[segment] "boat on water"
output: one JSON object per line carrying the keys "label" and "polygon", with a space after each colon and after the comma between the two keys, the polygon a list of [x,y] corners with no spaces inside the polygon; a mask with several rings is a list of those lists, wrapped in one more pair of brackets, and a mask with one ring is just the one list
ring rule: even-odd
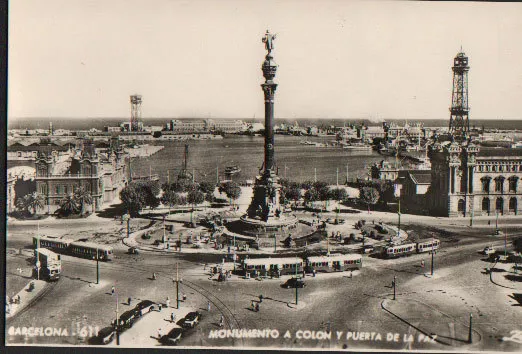
{"label": "boat on water", "polygon": [[239,166],[235,165],[233,166],[229,166],[225,168],[225,175],[226,175],[230,176],[235,175],[241,172],[241,170]]}
{"label": "boat on water", "polygon": [[371,151],[373,146],[362,143],[352,143],[350,144],[345,144],[343,145],[343,149],[358,150]]}

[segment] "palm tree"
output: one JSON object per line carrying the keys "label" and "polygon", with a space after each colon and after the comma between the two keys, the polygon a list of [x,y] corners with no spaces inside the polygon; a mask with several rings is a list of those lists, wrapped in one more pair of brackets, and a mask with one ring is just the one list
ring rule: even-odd
{"label": "palm tree", "polygon": [[85,205],[87,204],[91,205],[93,201],[91,194],[88,192],[82,187],[79,187],[74,193],[74,199],[76,203],[76,204],[80,206],[81,214],[82,215],[86,214],[85,213]]}
{"label": "palm tree", "polygon": [[43,196],[36,192],[31,193],[33,194],[29,194],[25,196],[24,197],[25,210],[30,211],[31,208],[32,209],[32,213],[33,215],[37,213],[38,209],[43,209],[45,201]]}
{"label": "palm tree", "polygon": [[67,216],[78,211],[78,207],[74,196],[72,193],[66,196],[60,203],[60,212]]}

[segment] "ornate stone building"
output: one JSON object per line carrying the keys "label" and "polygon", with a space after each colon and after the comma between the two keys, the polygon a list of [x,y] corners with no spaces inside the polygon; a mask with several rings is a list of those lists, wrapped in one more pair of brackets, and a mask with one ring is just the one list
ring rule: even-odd
{"label": "ornate stone building", "polygon": [[464,142],[460,144],[456,142],[447,141],[443,143],[436,143],[430,147],[429,155],[432,164],[430,192],[428,200],[433,214],[443,216],[462,216],[467,217],[485,215],[517,215],[522,213],[522,190],[519,181],[522,176],[522,151],[506,148],[492,148],[480,147],[472,142]]}
{"label": "ornate stone building", "polygon": [[36,161],[36,191],[44,196],[46,206],[44,212],[52,213],[58,209],[62,200],[69,194],[73,193],[79,188],[84,188],[93,198],[92,211],[98,211],[104,202],[112,201],[126,181],[126,168],[123,150],[116,144],[111,144],[110,148],[97,150],[91,140],[84,140],[82,149],[75,152],[72,158],[61,160],[51,150],[39,152]]}

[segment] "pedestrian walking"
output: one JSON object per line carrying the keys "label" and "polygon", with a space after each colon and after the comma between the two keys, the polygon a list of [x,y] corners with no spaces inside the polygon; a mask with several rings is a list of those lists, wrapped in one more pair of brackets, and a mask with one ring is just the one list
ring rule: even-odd
{"label": "pedestrian walking", "polygon": [[160,327],[158,330],[158,338],[159,340],[162,336],[162,331]]}
{"label": "pedestrian walking", "polygon": [[174,312],[172,312],[171,315],[171,322],[174,323],[175,321],[175,319],[176,317]]}
{"label": "pedestrian walking", "polygon": [[258,302],[257,304],[256,302],[255,308],[256,312],[259,312],[259,307],[260,307]]}
{"label": "pedestrian walking", "polygon": [[220,317],[219,323],[219,327],[223,327],[224,323],[224,318],[222,314]]}
{"label": "pedestrian walking", "polygon": [[158,307],[159,312],[163,311],[162,310],[162,304],[160,303],[159,302]]}
{"label": "pedestrian walking", "polygon": [[16,296],[17,300],[16,302],[18,303],[16,304],[20,304],[21,302],[21,298],[19,294]]}
{"label": "pedestrian walking", "polygon": [[261,303],[263,299],[263,295],[261,293],[259,296],[259,303]]}
{"label": "pedestrian walking", "polygon": [[128,297],[128,304],[130,307],[131,303],[131,299],[132,301],[131,297]]}
{"label": "pedestrian walking", "polygon": [[425,261],[423,260],[421,260],[421,268],[424,268],[425,266]]}
{"label": "pedestrian walking", "polygon": [[113,286],[112,285],[111,291],[111,295],[114,295],[115,291],[115,287]]}
{"label": "pedestrian walking", "polygon": [[156,274],[157,273],[153,272],[152,279],[155,280],[156,280]]}
{"label": "pedestrian walking", "polygon": [[353,271],[350,271],[350,278],[354,277],[353,276]]}
{"label": "pedestrian walking", "polygon": [[171,298],[167,297],[166,302],[166,307],[169,308],[170,306],[170,299]]}
{"label": "pedestrian walking", "polygon": [[210,301],[208,301],[207,304],[207,311],[210,312],[211,306]]}

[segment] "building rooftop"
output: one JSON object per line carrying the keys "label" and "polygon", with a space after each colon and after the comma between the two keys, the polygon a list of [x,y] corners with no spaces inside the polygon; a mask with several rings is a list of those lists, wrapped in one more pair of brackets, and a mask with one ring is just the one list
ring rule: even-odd
{"label": "building rooftop", "polygon": [[412,180],[415,184],[430,184],[431,182],[431,171],[413,171],[415,172],[410,172],[409,175]]}
{"label": "building rooftop", "polygon": [[511,148],[481,147],[480,146],[480,150],[478,154],[478,158],[485,157],[518,157],[522,158],[522,149]]}

